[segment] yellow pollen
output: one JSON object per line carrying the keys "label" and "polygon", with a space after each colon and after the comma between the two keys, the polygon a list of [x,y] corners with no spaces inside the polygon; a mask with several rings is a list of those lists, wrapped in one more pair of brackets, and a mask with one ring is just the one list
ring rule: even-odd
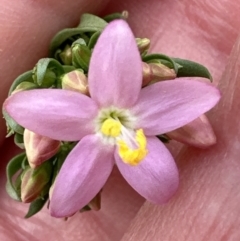
{"label": "yellow pollen", "polygon": [[142,129],[140,129],[136,131],[136,135],[135,140],[138,147],[137,149],[131,149],[127,144],[127,143],[122,140],[119,140],[117,144],[118,144],[119,148],[118,152],[123,161],[128,164],[133,165],[133,166],[138,164],[144,159],[148,152],[148,151],[146,148],[147,143],[146,138]]}
{"label": "yellow pollen", "polygon": [[108,136],[115,137],[119,136],[121,132],[121,126],[122,126],[120,122],[111,118],[107,119],[103,122],[103,123],[101,127],[101,131],[104,135]]}

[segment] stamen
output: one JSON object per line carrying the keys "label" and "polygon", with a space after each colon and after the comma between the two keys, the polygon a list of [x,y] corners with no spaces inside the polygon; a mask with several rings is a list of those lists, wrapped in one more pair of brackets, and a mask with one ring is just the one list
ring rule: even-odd
{"label": "stamen", "polygon": [[125,163],[132,165],[136,165],[140,163],[145,157],[147,155],[148,151],[146,148],[147,143],[146,138],[142,129],[140,129],[136,131],[135,143],[137,144],[138,148],[134,149],[133,149],[127,145],[127,143],[122,139],[118,140],[117,144],[118,144],[119,149],[118,151],[120,156]]}
{"label": "stamen", "polygon": [[103,123],[101,127],[101,131],[104,135],[108,136],[115,137],[119,136],[121,132],[121,126],[122,126],[120,122],[111,118],[107,118],[109,119],[106,119]]}

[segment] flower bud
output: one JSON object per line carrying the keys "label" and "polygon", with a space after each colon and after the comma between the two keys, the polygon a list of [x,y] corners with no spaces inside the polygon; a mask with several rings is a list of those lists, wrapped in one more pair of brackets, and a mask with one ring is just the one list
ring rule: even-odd
{"label": "flower bud", "polygon": [[72,63],[72,51],[70,46],[68,45],[66,45],[63,51],[59,54],[59,58],[60,58],[64,65],[71,65]]}
{"label": "flower bud", "polygon": [[43,88],[48,88],[53,86],[57,78],[55,73],[52,70],[48,69],[46,71],[43,79],[41,84],[38,83],[37,74],[37,69],[38,68],[34,67],[33,72],[33,77],[32,75],[35,84],[36,84],[42,87]]}
{"label": "flower bud", "polygon": [[52,175],[52,167],[49,161],[42,164],[42,165],[35,169],[28,167],[24,173],[23,172],[21,187],[21,198],[22,202],[27,203],[31,202],[38,198],[40,196],[46,185],[49,182]]}
{"label": "flower bud", "polygon": [[78,70],[74,70],[66,74],[62,77],[62,89],[75,91],[87,95],[89,94],[88,89],[88,84],[86,76],[82,72]]}
{"label": "flower bud", "polygon": [[204,115],[203,115],[186,125],[180,128],[170,132],[166,133],[166,135],[170,138],[188,145],[193,146],[200,148],[206,148],[216,143],[216,137],[213,130],[211,125],[209,122],[208,118]]}
{"label": "flower bud", "polygon": [[147,52],[150,46],[150,40],[146,38],[141,38],[143,39],[139,38],[136,38],[137,45],[139,50],[140,54],[145,53]]}
{"label": "flower bud", "polygon": [[143,68],[143,81],[142,85],[143,87],[147,85],[152,84],[159,81],[166,80],[174,79],[176,78],[176,74],[174,70],[169,68],[166,66],[162,64],[158,63],[147,63],[143,62],[142,64]]}
{"label": "flower bud", "polygon": [[91,51],[86,45],[86,44],[83,39],[79,39],[73,43],[72,46],[72,62],[75,67],[79,68],[79,67],[86,71],[88,70],[90,60],[91,56]]}
{"label": "flower bud", "polygon": [[25,128],[24,133],[24,141],[26,152],[27,157],[29,162],[29,165],[33,168],[40,165],[55,155],[58,151],[60,147],[60,141],[53,140],[47,137],[42,136],[31,131]]}
{"label": "flower bud", "polygon": [[35,89],[39,87],[34,83],[25,81],[23,82],[21,82],[15,89],[11,94],[12,95],[18,92],[26,90]]}

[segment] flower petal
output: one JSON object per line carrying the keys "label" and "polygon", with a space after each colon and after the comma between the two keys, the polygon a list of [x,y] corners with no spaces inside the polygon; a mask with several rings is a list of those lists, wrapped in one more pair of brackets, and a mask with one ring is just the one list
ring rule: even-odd
{"label": "flower petal", "polygon": [[114,163],[113,158],[113,147],[103,146],[99,139],[96,135],[88,135],[81,140],[68,156],[63,165],[59,173],[55,182],[50,204],[50,212],[53,217],[66,217],[70,216],[81,209],[83,207],[89,203],[101,189],[107,180],[111,172]]}
{"label": "flower petal", "polygon": [[98,109],[93,100],[88,97],[76,92],[66,90],[54,89],[43,89],[41,90],[32,90],[19,92],[9,97],[5,102],[3,108],[15,121],[24,127],[36,133],[56,140],[69,141],[74,141],[79,140],[84,136],[93,132],[93,119],[97,114]]}
{"label": "flower petal", "polygon": [[92,54],[90,65],[88,78],[91,97],[102,106],[106,106],[113,105],[119,107],[127,107],[133,105],[137,100],[142,83],[142,61],[132,32],[127,23],[123,20],[116,20],[108,24],[108,25],[100,36]]}
{"label": "flower petal", "polygon": [[178,171],[172,156],[164,145],[155,137],[148,137],[147,140],[147,147],[149,152],[145,159],[136,166],[132,166],[124,163],[121,159],[116,150],[115,155],[116,162],[119,169],[123,176],[132,187],[141,195],[151,202],[160,204],[168,201],[170,197],[174,194],[178,187],[179,180],[178,175]]}
{"label": "flower petal", "polygon": [[183,78],[182,79],[172,80],[157,83],[144,88],[140,93],[138,102],[132,109],[132,111],[138,118],[136,125],[136,129],[143,128],[146,135],[153,135],[162,134],[178,128],[190,122],[216,105],[220,98],[219,90],[212,85],[205,82]]}

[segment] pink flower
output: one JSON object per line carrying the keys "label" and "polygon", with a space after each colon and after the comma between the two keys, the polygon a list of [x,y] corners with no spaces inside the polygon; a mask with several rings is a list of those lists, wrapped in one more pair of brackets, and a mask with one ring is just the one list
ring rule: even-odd
{"label": "pink flower", "polygon": [[50,212],[52,216],[59,217],[70,216],[88,203],[102,189],[110,174],[115,163],[123,176],[132,187],[144,197],[154,203],[166,203],[178,188],[178,171],[174,161],[168,150],[155,136],[178,128],[190,122],[213,107],[218,101],[220,97],[219,91],[214,87],[203,82],[186,79],[179,79],[156,83],[145,88],[141,89],[142,81],[142,63],[133,34],[125,21],[117,20],[110,23],[102,33],[93,51],[88,76],[90,97],[69,90],[51,89],[33,90],[20,92],[8,98],[4,104],[4,108],[13,119],[26,128],[36,133],[56,140],[71,141],[80,141],[71,152],[65,161],[56,180],[50,204]]}

